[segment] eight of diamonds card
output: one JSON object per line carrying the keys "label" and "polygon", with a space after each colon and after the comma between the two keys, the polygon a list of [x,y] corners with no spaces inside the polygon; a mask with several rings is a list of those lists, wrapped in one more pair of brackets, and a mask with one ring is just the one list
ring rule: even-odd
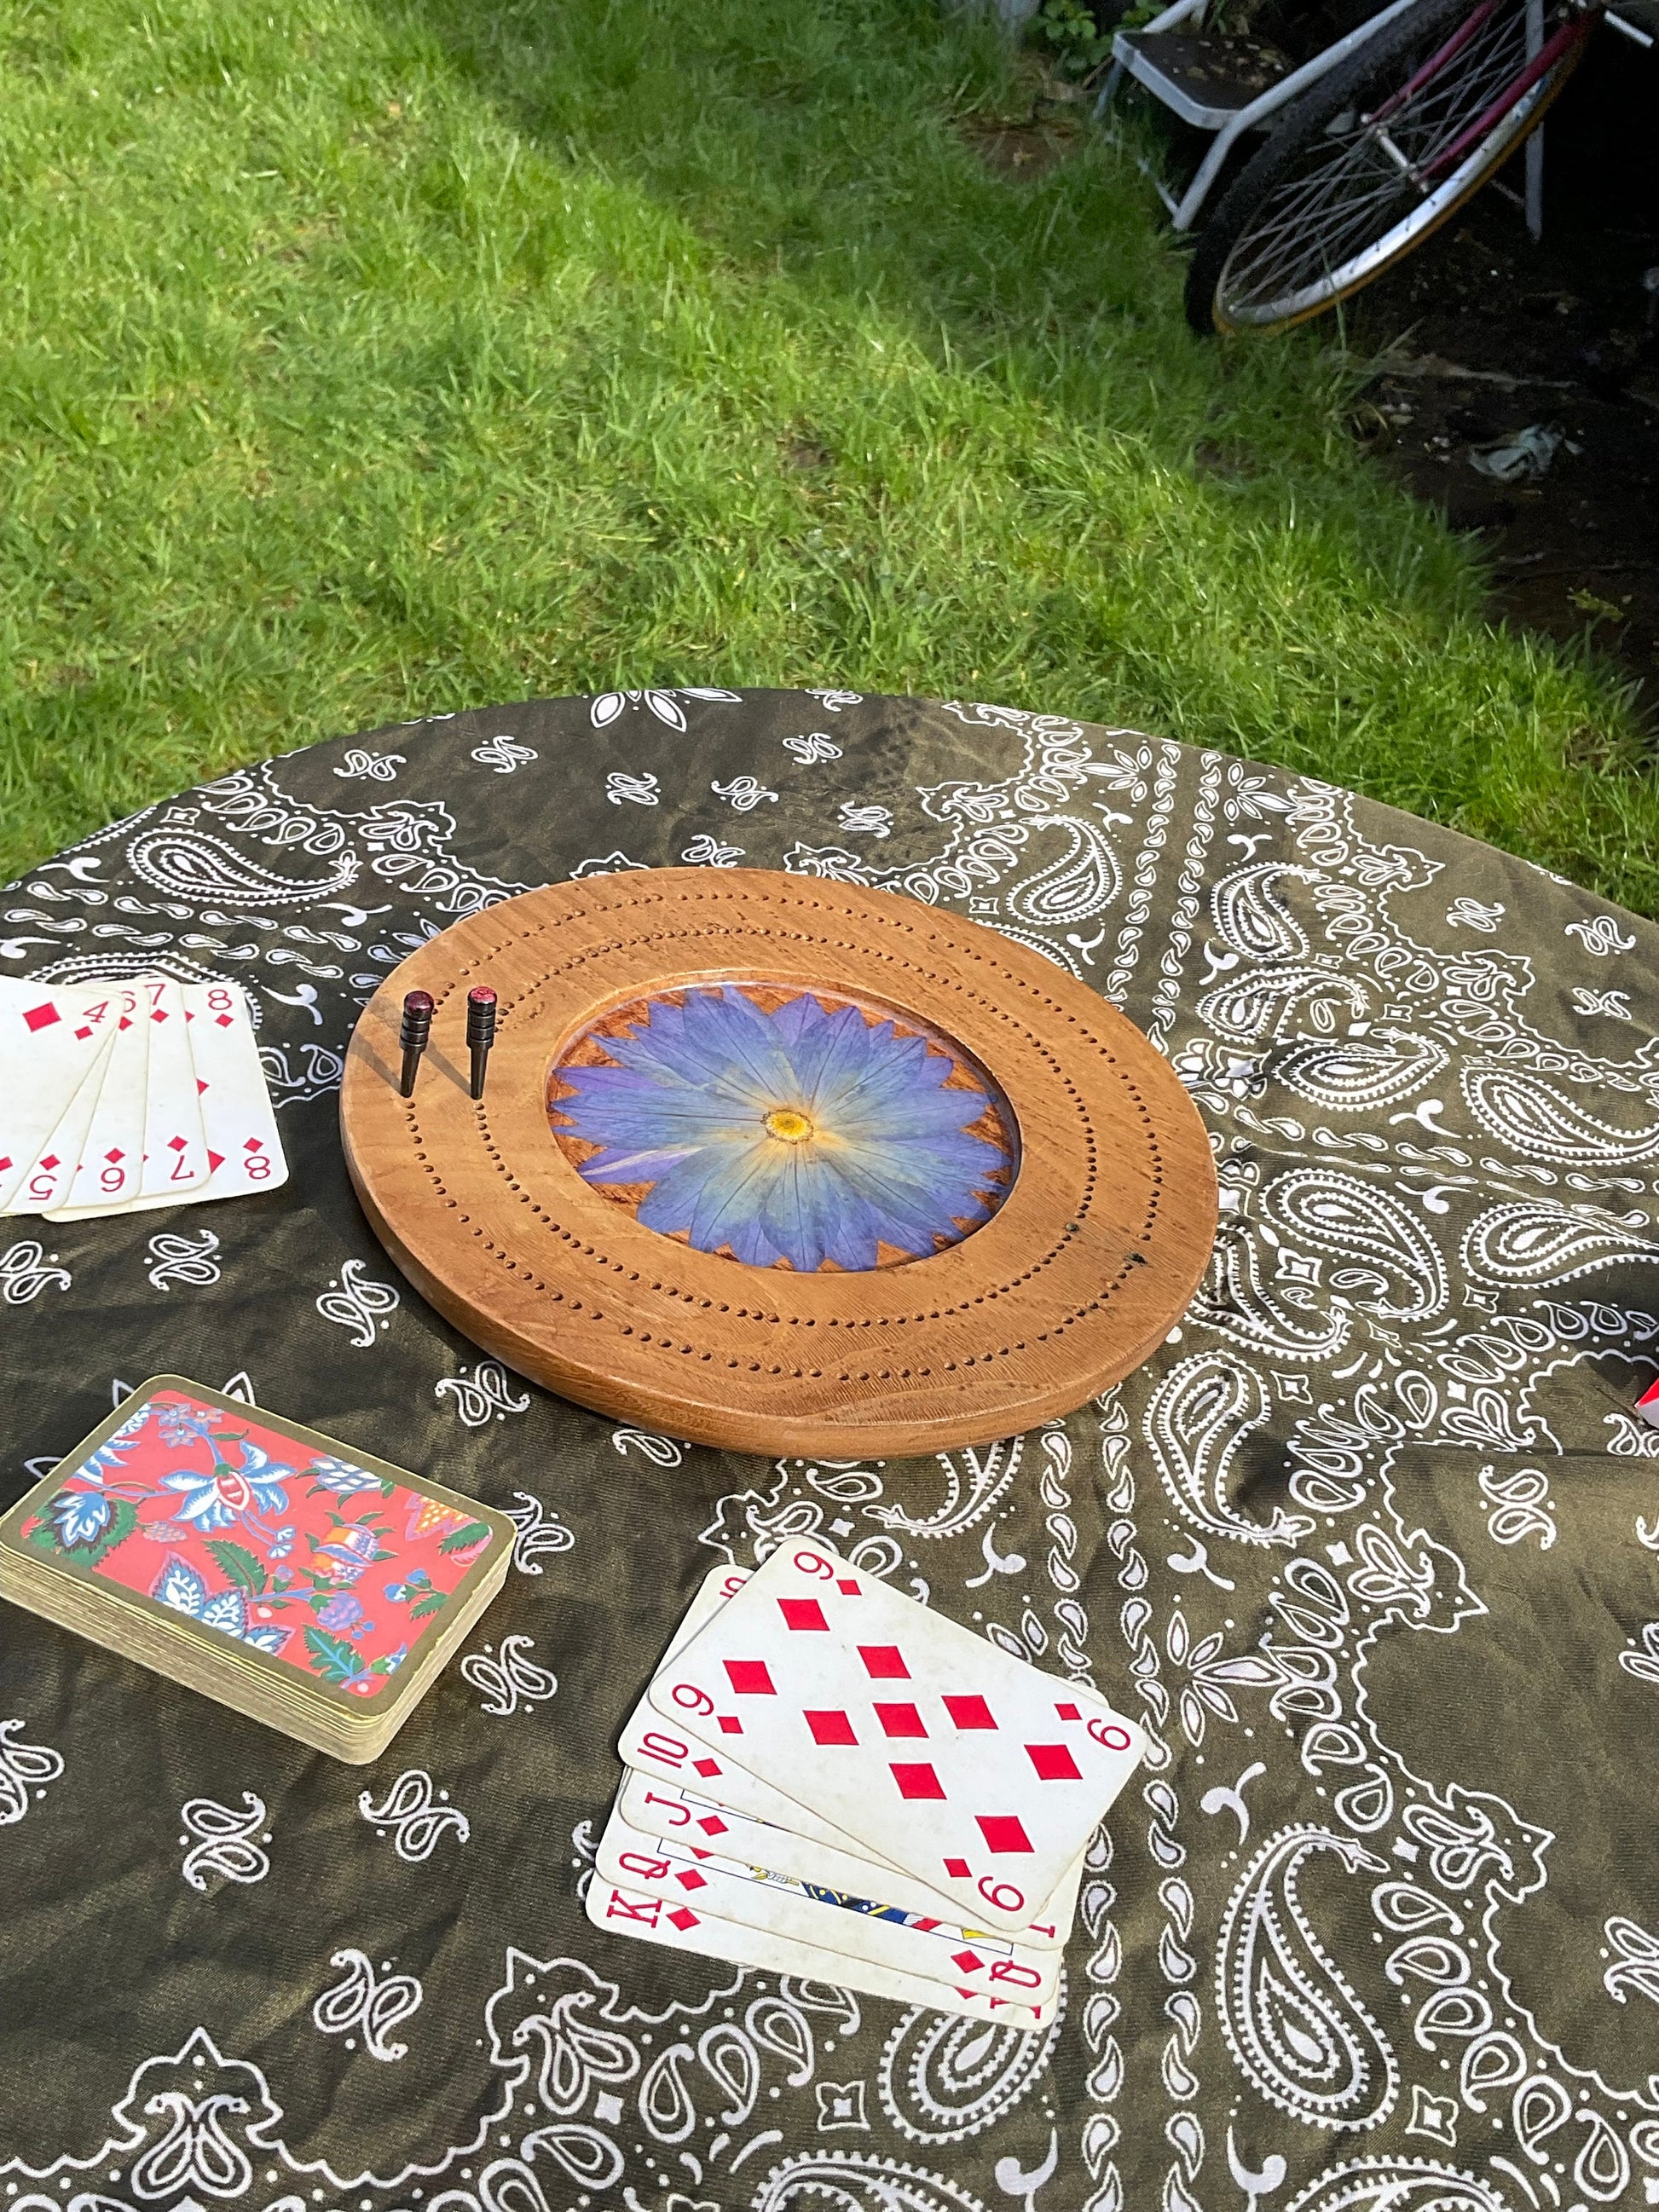
{"label": "eight of diamonds card", "polygon": [[1143,1753],[1143,1732],[1091,1689],[1042,1674],[812,1543],[784,1543],[649,1686],[651,1705],[693,1737],[860,1840],[857,1846],[908,1871],[957,1903],[962,1923],[1018,1933],[1049,1899]]}

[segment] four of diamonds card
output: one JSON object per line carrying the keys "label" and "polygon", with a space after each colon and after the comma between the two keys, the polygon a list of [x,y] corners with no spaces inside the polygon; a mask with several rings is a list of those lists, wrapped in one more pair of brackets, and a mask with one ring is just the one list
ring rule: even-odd
{"label": "four of diamonds card", "polygon": [[0,978],[0,1213],[35,1213],[57,1220],[130,1212],[274,1189],[286,1181],[287,1170],[246,998],[237,985],[219,980],[185,985],[159,975],[94,985],[49,986]]}
{"label": "four of diamonds card", "polygon": [[1144,1753],[1144,1734],[1093,1690],[1031,1668],[811,1541],[786,1542],[755,1572],[713,1571],[618,1741],[625,1781],[599,1844],[586,1908],[595,1926],[641,1939],[1034,2030],[1049,2020],[1090,1838]]}
{"label": "four of diamonds card", "polygon": [[378,1758],[504,1581],[515,1533],[511,1522],[478,1502],[202,1385],[165,1375],[149,1381],[0,1520],[0,1595],[315,1747],[354,1764]]}

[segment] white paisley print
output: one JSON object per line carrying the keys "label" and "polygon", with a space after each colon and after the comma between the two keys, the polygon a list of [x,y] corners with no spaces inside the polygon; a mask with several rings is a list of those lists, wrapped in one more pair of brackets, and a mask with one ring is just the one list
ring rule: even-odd
{"label": "white paisley print", "polygon": [[[1632,1411],[1659,1362],[1659,1062],[1653,928],[1531,868],[1320,783],[1139,735],[994,706],[697,688],[641,690],[432,719],[244,768],[105,830],[5,892],[4,973],[81,981],[152,965],[185,980],[232,974],[249,993],[295,1174],[284,1193],[194,1219],[64,1223],[0,1255],[13,1466],[44,1474],[135,1376],[247,1362],[263,1402],[508,1511],[518,1571],[377,1770],[358,1775],[15,1611],[0,1608],[0,2185],[28,2212],[1560,2212],[1659,2203],[1659,1851],[1650,1805],[1659,1729],[1658,1437]],[[678,865],[765,866],[856,882],[975,917],[1100,989],[1156,1039],[1207,1122],[1222,1191],[1221,1234],[1194,1305],[1143,1369],[1066,1420],[994,1445],[910,1462],[742,1461],[567,1407],[456,1336],[398,1274],[355,1208],[338,1157],[334,1097],[356,1014],[393,966],[451,922],[550,879]],[[822,1979],[747,1971],[600,1936],[581,1915],[621,1724],[706,1567],[811,1534],[1060,1677],[1098,1684],[1145,1721],[1149,1758],[1089,1848],[1056,2017],[1036,2035],[855,1996]]]}

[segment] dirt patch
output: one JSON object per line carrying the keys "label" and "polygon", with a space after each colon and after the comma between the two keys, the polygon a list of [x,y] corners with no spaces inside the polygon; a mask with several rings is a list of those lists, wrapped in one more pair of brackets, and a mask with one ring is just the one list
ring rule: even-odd
{"label": "dirt patch", "polygon": [[1193,465],[1196,475],[1237,482],[1255,477],[1261,474],[1261,465],[1249,451],[1237,444],[1205,438],[1198,441],[1194,449]]}
{"label": "dirt patch", "polygon": [[787,465],[798,471],[817,471],[832,466],[835,458],[832,450],[813,431],[799,429],[782,441],[782,455]]}
{"label": "dirt patch", "polygon": [[974,118],[963,125],[963,136],[983,164],[995,174],[1023,179],[1040,175],[1063,157],[1071,142],[1071,135],[1035,120],[1020,123],[1000,123]]}
{"label": "dirt patch", "polygon": [[1015,72],[1022,94],[1030,96],[1030,107],[1024,114],[961,116],[957,126],[966,143],[991,173],[1018,182],[1042,175],[1063,158],[1077,141],[1091,105],[1093,94],[1049,68],[1039,54],[1029,50],[1015,57]]}
{"label": "dirt patch", "polygon": [[[1644,288],[1645,273],[1659,267],[1659,189],[1651,160],[1652,114],[1659,102],[1659,52],[1645,54],[1604,27],[1547,124],[1545,237],[1534,246],[1516,208],[1489,186],[1446,228],[1352,305],[1349,348],[1380,363],[1353,419],[1354,434],[1413,494],[1441,507],[1452,528],[1478,537],[1490,566],[1492,615],[1569,643],[1587,637],[1640,686],[1639,708],[1659,728],[1659,293]],[[1504,483],[1475,467],[1475,456],[1530,428],[1536,451],[1553,446],[1545,471]],[[1519,190],[1522,167],[1516,159],[1500,180]]]}

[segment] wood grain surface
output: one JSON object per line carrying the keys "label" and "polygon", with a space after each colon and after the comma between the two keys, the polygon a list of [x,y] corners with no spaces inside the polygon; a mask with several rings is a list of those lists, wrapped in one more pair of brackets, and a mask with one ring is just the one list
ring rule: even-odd
{"label": "wood grain surface", "polygon": [[[348,1055],[341,1106],[343,1142],[356,1190],[386,1248],[427,1298],[473,1341],[531,1379],[608,1416],[704,1443],[769,1455],[902,1455],[992,1441],[1067,1412],[1141,1363],[1182,1313],[1209,1258],[1217,1218],[1216,1182],[1205,1127],[1168,1065],[1139,1030],[1081,982],[986,927],[899,896],[811,877],[700,868],[637,871],[562,884],[494,905],[435,937],[390,975],[359,1018]],[[610,1009],[653,992],[729,981],[823,989],[876,1003],[958,1042],[1000,1086],[1018,1124],[1020,1164],[1009,1194],[986,1224],[944,1251],[863,1273],[751,1267],[648,1229],[577,1171],[549,1127],[548,1078],[571,1040]],[[499,1027],[483,1099],[471,1101],[465,1036],[466,991],[485,981],[499,994]],[[434,996],[432,1036],[412,1098],[398,1095],[402,997],[417,987]]]}

